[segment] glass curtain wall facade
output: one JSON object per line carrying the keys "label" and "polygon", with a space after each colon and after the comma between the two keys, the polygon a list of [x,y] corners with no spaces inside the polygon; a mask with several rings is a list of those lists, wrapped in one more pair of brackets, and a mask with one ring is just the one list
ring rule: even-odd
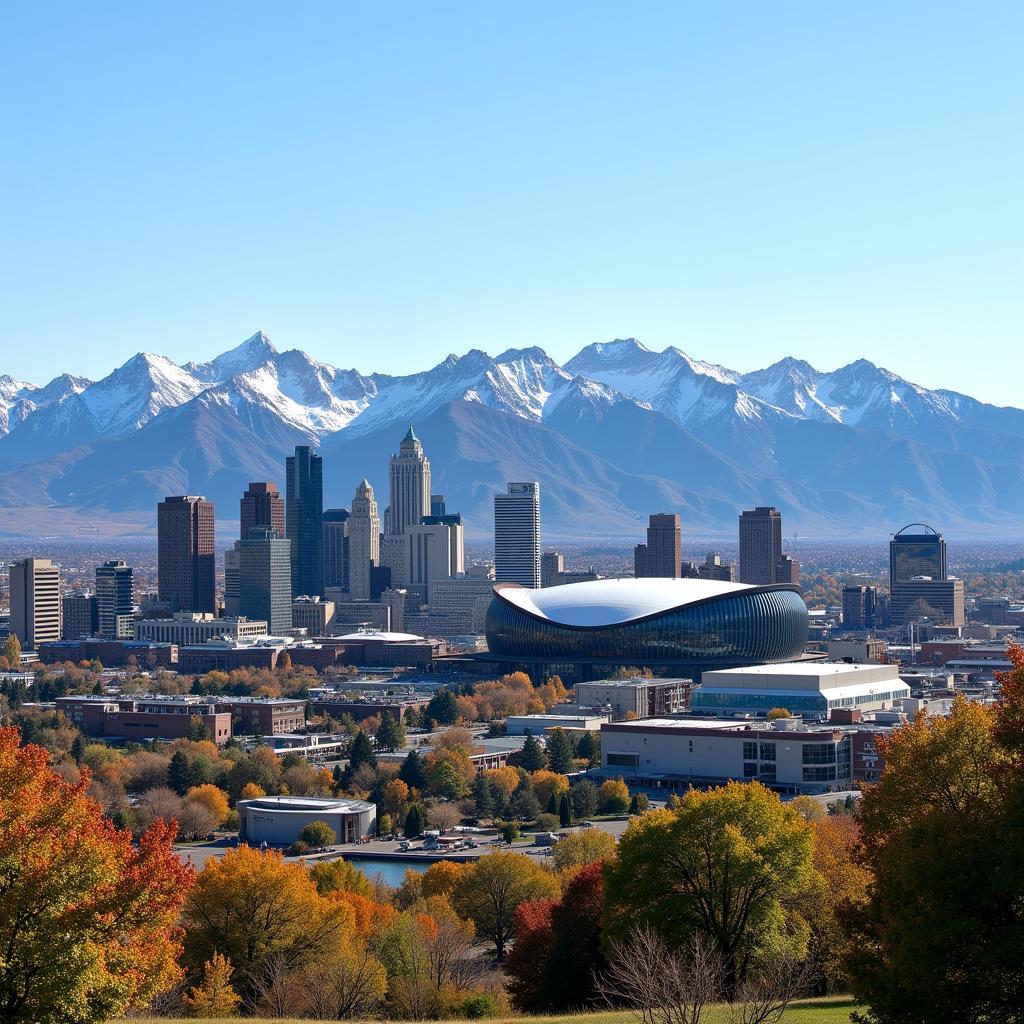
{"label": "glass curtain wall facade", "polygon": [[631,621],[597,627],[571,626],[530,614],[495,594],[487,615],[486,634],[489,654],[504,657],[571,661],[576,658],[620,660],[623,664],[642,664],[646,662],[691,662],[706,665],[787,661],[800,658],[808,637],[808,612],[798,589],[777,588],[734,593],[671,609]]}

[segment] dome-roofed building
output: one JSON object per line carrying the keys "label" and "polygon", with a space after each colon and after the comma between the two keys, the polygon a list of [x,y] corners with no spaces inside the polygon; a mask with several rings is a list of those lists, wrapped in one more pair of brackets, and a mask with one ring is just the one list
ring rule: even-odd
{"label": "dome-roofed building", "polygon": [[632,666],[696,678],[705,670],[801,660],[808,635],[808,614],[799,587],[792,585],[756,586],[704,579],[628,578],[595,580],[535,590],[508,584],[496,584],[486,621],[487,660],[527,671],[535,678],[556,672],[566,678],[587,679],[618,666]]}

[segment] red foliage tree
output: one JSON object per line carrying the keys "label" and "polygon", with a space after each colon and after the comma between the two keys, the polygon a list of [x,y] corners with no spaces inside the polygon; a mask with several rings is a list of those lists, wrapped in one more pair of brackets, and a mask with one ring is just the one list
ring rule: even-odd
{"label": "red foliage tree", "polygon": [[8,1022],[85,1024],[119,1016],[131,1005],[142,1003],[180,978],[177,958],[181,950],[176,923],[194,872],[181,863],[172,849],[177,823],[157,821],[133,847],[131,832],[116,829],[86,792],[91,776],[84,765],[78,783],[72,784],[50,768],[48,751],[38,745],[22,745],[16,728],[0,728],[0,947],[0,1018]]}
{"label": "red foliage tree", "polygon": [[595,862],[580,869],[566,887],[561,899],[522,904],[517,911],[515,944],[507,962],[508,986],[514,1003],[521,1010],[532,1013],[570,1011],[591,1005],[595,1001],[594,974],[603,967],[604,961],[600,950],[601,920],[604,892],[601,862]]}

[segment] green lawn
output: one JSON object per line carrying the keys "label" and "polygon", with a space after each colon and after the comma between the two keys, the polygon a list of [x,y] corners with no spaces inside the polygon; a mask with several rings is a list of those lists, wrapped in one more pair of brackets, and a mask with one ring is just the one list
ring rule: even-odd
{"label": "green lawn", "polygon": [[[783,1018],[781,1024],[849,1024],[851,1012],[859,1006],[848,997],[828,997],[819,999],[805,1000],[793,1005]],[[627,1012],[596,1012],[565,1016],[551,1016],[491,1018],[488,1024],[635,1024],[635,1018]],[[712,1008],[705,1017],[706,1024],[728,1024],[728,1014],[724,1008]],[[220,1024],[222,1022],[189,1020],[165,1020],[140,1021],[136,1024]],[[282,1020],[277,1024],[305,1024],[297,1020]],[[442,1024],[463,1024],[463,1022],[442,1022]]]}

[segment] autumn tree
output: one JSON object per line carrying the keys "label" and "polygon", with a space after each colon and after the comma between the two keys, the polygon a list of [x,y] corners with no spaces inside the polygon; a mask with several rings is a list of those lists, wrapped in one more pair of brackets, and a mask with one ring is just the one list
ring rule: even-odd
{"label": "autumn tree", "polygon": [[516,943],[509,957],[507,968],[510,991],[517,1008],[529,1013],[562,1013],[583,1008],[592,1003],[597,995],[593,982],[604,966],[601,949],[603,890],[602,870],[600,863],[592,863],[578,871],[568,884],[561,898],[520,904],[516,916]]}
{"label": "autumn tree", "polygon": [[1024,654],[1018,646],[1009,649],[1015,668],[1003,678],[1001,699],[993,709],[956,697],[949,717],[919,717],[878,742],[886,767],[878,783],[866,788],[859,810],[864,865],[875,875],[865,902],[850,913],[851,936],[846,965],[854,993],[870,1007],[867,1019],[878,1022],[1017,1021],[1024,998],[1024,828],[1024,775],[1019,738],[1024,715]]}
{"label": "autumn tree", "polygon": [[599,787],[598,802],[598,810],[605,814],[624,814],[629,810],[630,797],[628,787],[622,778],[614,779],[608,779]]}
{"label": "autumn tree", "polygon": [[715,944],[723,964],[723,981],[727,995],[734,995],[758,957],[770,949],[777,953],[788,946],[801,954],[806,946],[808,929],[796,910],[820,881],[812,863],[812,827],[768,789],[756,783],[733,783],[705,792],[692,790],[683,797],[676,811],[654,811],[633,820],[619,842],[617,858],[604,866],[607,893],[606,922],[614,940],[625,939],[631,927],[649,924],[671,945],[682,946],[698,931]]}
{"label": "autumn tree", "polygon": [[21,646],[20,641],[17,635],[13,633],[9,633],[5,641],[3,652],[10,669],[16,669],[20,668],[21,660]]}
{"label": "autumn tree", "polygon": [[507,948],[515,934],[515,911],[522,902],[555,897],[558,893],[557,880],[551,873],[529,858],[518,853],[495,851],[477,859],[472,865],[466,865],[453,892],[453,906],[460,915],[473,921],[478,935],[493,943],[498,961],[503,960]]}
{"label": "autumn tree", "polygon": [[316,849],[332,846],[337,842],[337,836],[334,829],[326,822],[321,820],[316,820],[306,824],[301,831],[300,839],[310,847]]}
{"label": "autumn tree", "polygon": [[244,845],[228,851],[222,858],[210,858],[199,874],[184,906],[186,960],[198,971],[217,951],[228,957],[234,969],[237,989],[243,1000],[251,1000],[268,969],[279,963],[287,971],[303,968],[330,952],[341,936],[352,927],[353,912],[343,904],[321,896],[302,863],[285,864],[280,853],[272,851],[262,853]]}
{"label": "autumn tree", "polygon": [[321,895],[342,891],[356,893],[363,896],[372,897],[374,893],[373,885],[367,876],[347,860],[340,858],[336,860],[320,860],[309,869],[309,875]]}
{"label": "autumn tree", "polygon": [[176,921],[194,874],[172,852],[175,825],[157,821],[133,846],[131,833],[117,830],[86,793],[90,770],[83,766],[78,783],[71,784],[49,767],[47,751],[36,745],[20,746],[17,728],[0,728],[0,946],[0,1018],[8,1022],[85,1024],[118,1016],[133,1004],[143,1003],[178,980]]}
{"label": "autumn tree", "polygon": [[227,1018],[237,1016],[241,1000],[231,985],[232,968],[230,962],[216,951],[204,966],[201,982],[182,997],[182,1001],[190,1016],[201,1018]]}
{"label": "autumn tree", "polygon": [[598,861],[610,860],[615,856],[616,844],[612,836],[598,828],[576,830],[558,842],[552,851],[552,855],[556,869],[561,872],[571,870]]}

